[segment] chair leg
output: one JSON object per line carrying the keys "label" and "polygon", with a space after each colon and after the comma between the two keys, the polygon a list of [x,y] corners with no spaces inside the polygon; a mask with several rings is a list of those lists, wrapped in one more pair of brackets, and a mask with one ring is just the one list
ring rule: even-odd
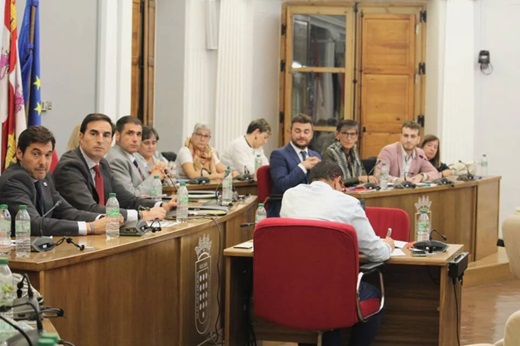
{"label": "chair leg", "polygon": [[320,331],[318,332],[317,341],[317,346],[322,346],[322,337],[323,333]]}

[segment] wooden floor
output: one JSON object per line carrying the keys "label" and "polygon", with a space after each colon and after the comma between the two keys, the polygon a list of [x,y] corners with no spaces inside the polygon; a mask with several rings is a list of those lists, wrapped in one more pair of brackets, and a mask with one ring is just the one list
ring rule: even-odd
{"label": "wooden floor", "polygon": [[[463,287],[461,333],[461,345],[466,345],[474,343],[493,343],[503,337],[503,328],[509,315],[520,309],[520,280],[513,279],[501,282],[483,285],[467,288]],[[296,343],[262,342],[262,346],[297,346]]]}

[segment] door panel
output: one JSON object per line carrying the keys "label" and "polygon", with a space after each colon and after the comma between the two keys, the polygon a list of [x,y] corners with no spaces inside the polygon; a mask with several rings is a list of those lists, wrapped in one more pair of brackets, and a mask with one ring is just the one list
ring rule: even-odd
{"label": "door panel", "polygon": [[376,156],[382,147],[398,139],[403,121],[414,119],[414,82],[416,61],[415,60],[416,49],[415,44],[415,15],[407,14],[369,14],[362,15],[361,30],[361,84],[360,117],[361,127],[363,131],[360,148],[362,157]]}

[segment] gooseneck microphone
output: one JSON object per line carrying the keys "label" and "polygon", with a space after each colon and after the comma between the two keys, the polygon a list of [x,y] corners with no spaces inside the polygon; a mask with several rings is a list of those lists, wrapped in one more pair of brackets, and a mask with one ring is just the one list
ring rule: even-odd
{"label": "gooseneck microphone", "polygon": [[436,233],[445,241],[449,240],[448,239],[446,236],[435,229],[431,229],[429,236],[429,240],[432,240],[432,233]]}
{"label": "gooseneck microphone", "polygon": [[374,165],[371,170],[367,173],[366,178],[367,176],[367,182],[362,186],[366,188],[366,189],[373,190],[380,190],[380,186],[376,184],[372,183],[370,183],[369,178],[369,177],[374,171],[378,164],[379,164],[383,161],[379,159],[377,159]]}
{"label": "gooseneck microphone", "polygon": [[41,216],[41,220],[39,232],[41,234],[33,240],[31,244],[31,252],[43,252],[48,251],[54,248],[55,244],[53,240],[49,237],[43,236],[43,219],[47,216],[56,208],[62,203],[62,200],[58,200],[50,209]]}
{"label": "gooseneck microphone", "polygon": [[460,160],[457,161],[462,164],[466,167],[467,173],[468,174],[459,175],[457,179],[458,180],[465,181],[469,181],[474,180],[474,178],[473,174],[470,173],[469,166],[465,163]]}

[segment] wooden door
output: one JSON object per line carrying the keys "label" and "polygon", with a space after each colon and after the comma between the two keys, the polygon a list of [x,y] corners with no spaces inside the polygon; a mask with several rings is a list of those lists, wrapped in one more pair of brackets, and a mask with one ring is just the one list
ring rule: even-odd
{"label": "wooden door", "polygon": [[403,121],[416,119],[417,115],[422,114],[422,94],[423,82],[419,71],[422,61],[418,22],[419,10],[415,9],[413,13],[372,13],[374,9],[363,10],[360,13],[360,33],[359,37],[360,49],[359,91],[360,97],[358,112],[361,129],[360,149],[362,157],[376,156],[382,148],[386,145],[399,140]]}

